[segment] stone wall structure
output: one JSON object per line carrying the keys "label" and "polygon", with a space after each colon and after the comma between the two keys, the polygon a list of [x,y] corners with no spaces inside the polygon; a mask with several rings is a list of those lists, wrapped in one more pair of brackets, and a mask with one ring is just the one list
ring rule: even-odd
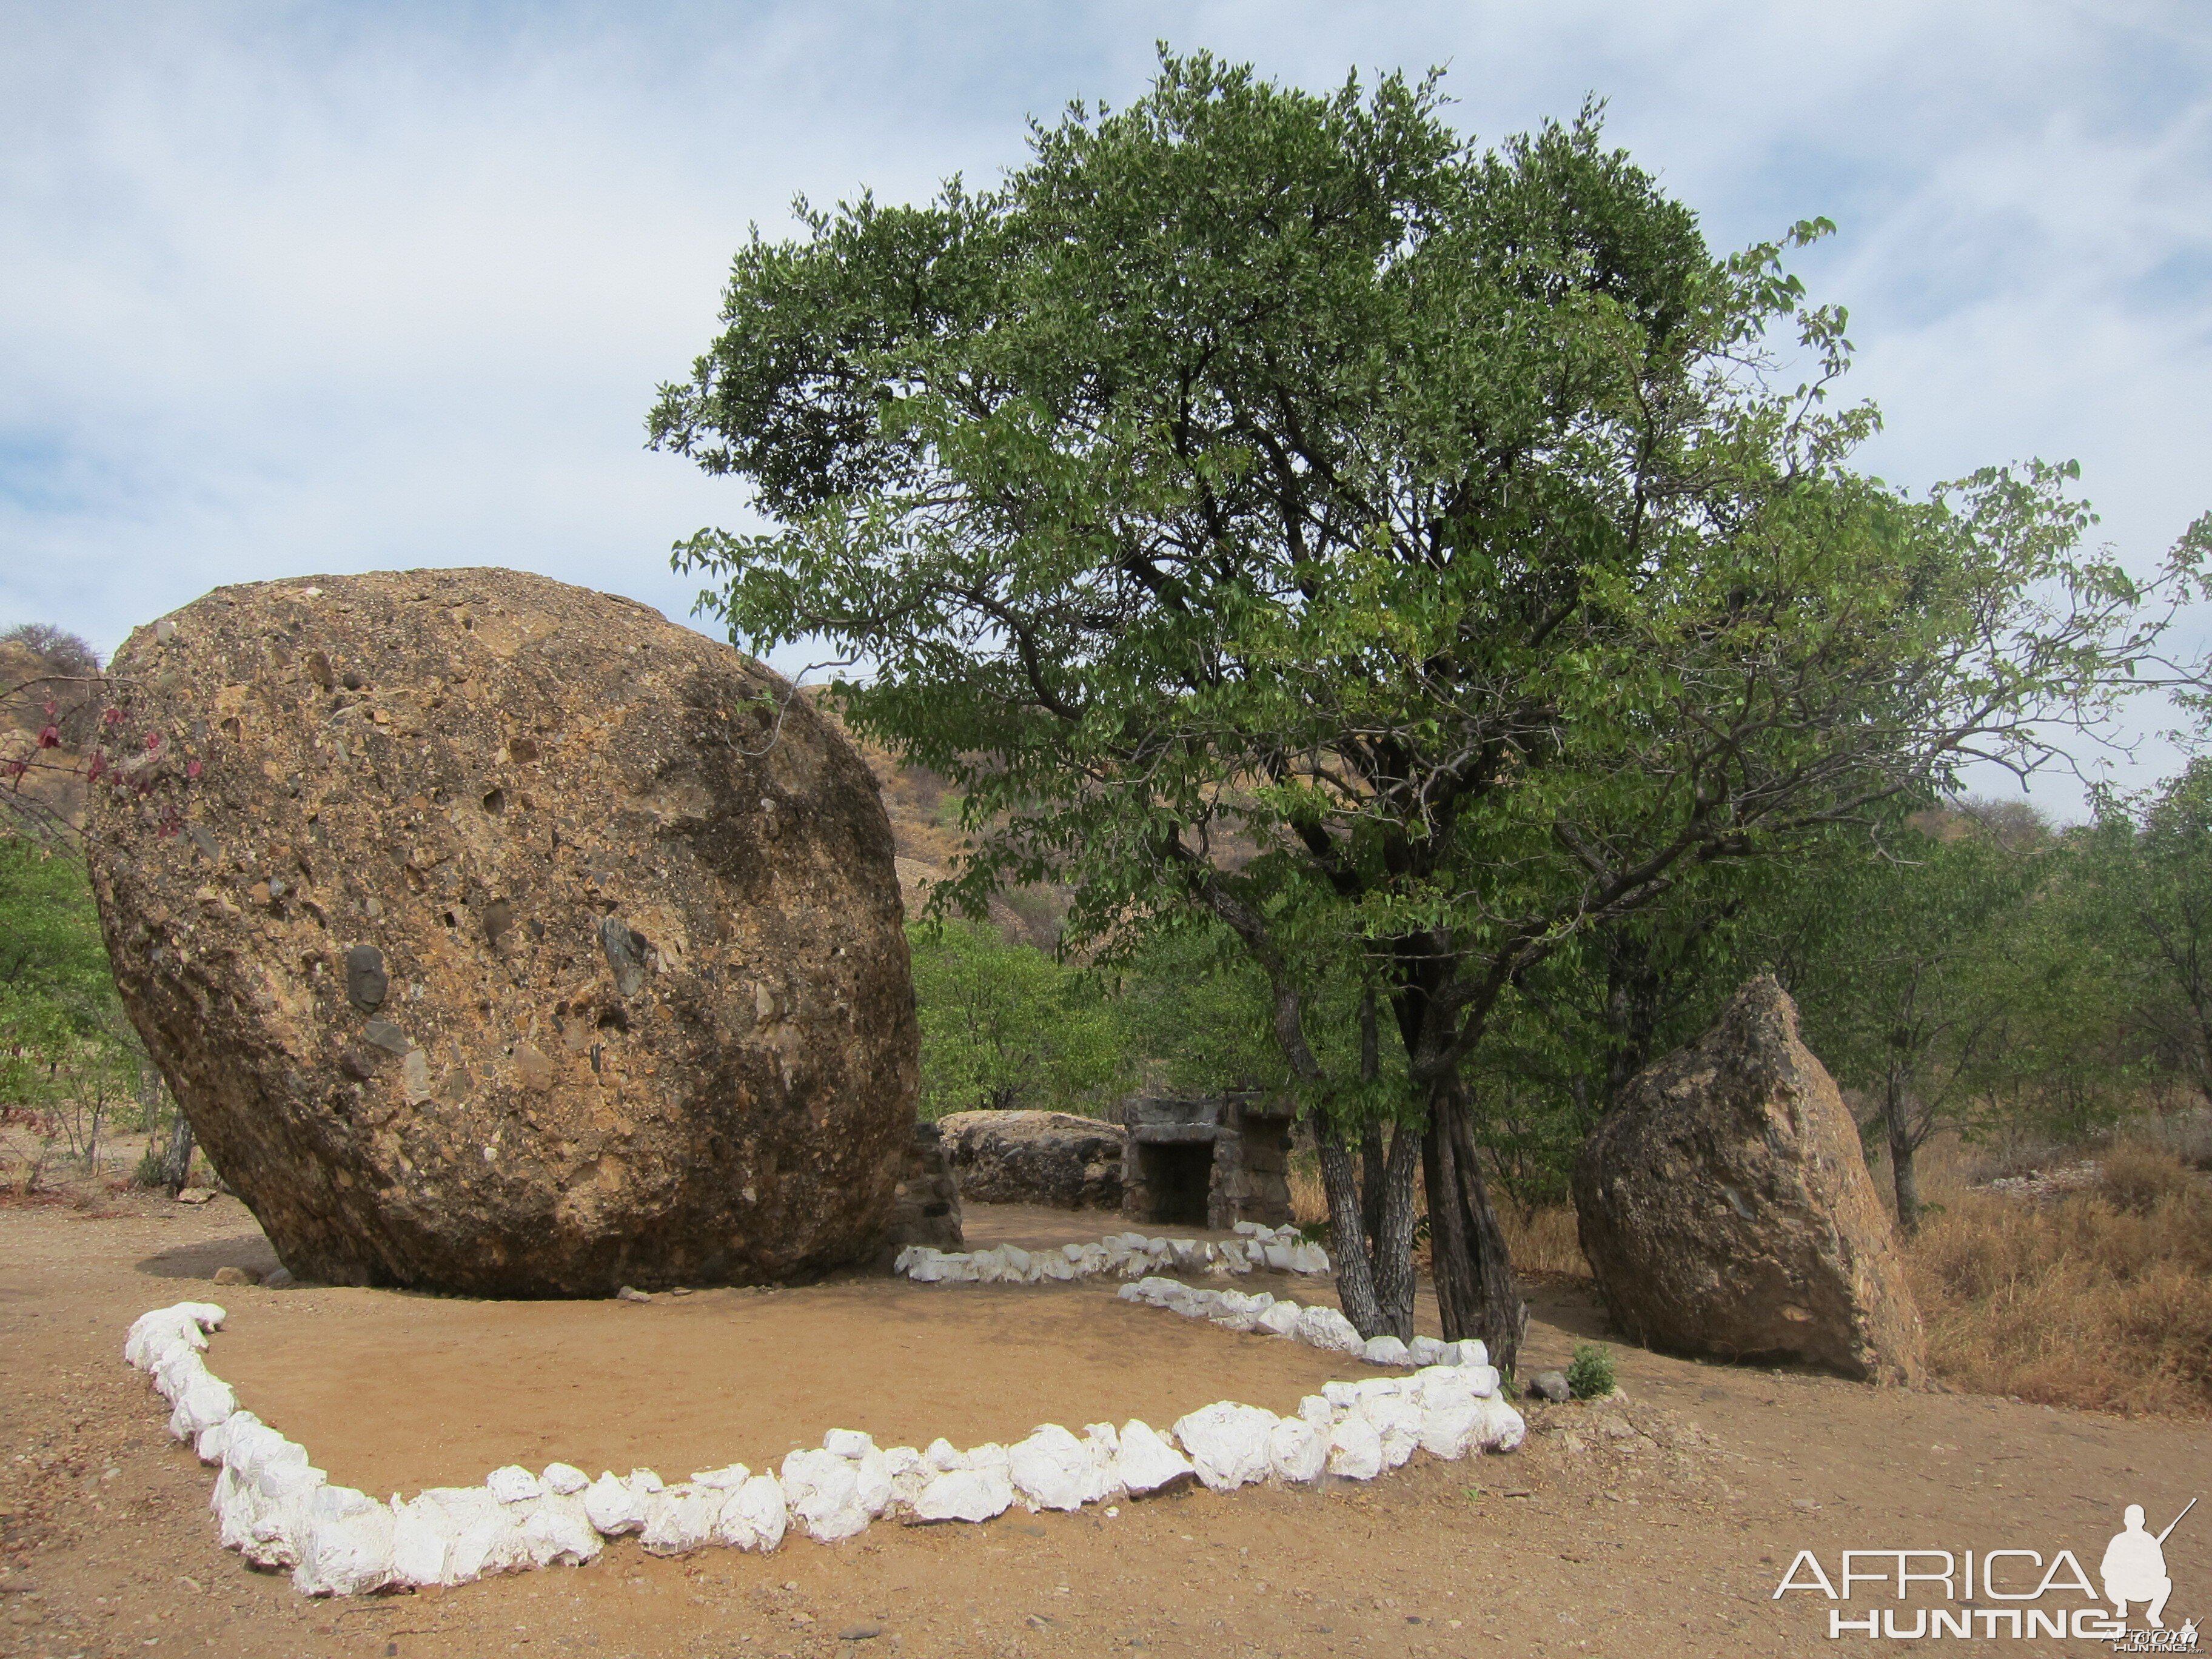
{"label": "stone wall structure", "polygon": [[847,742],[782,680],[738,653],[629,601],[507,570],[468,569],[324,577],[222,588],[131,637],[112,664],[122,694],[108,742],[122,760],[94,796],[89,829],[94,888],[125,1004],[212,1159],[300,1278],[504,1295],[603,1295],[632,1285],[788,1280],[869,1258],[882,1246],[914,1137],[919,1045],[890,829],[873,779]]}
{"label": "stone wall structure", "polygon": [[1123,1103],[1127,1135],[1122,1180],[1122,1212],[1133,1220],[1157,1225],[1201,1226],[1226,1231],[1241,1221],[1276,1227],[1291,1218],[1287,1177],[1293,1112],[1290,1103],[1251,1092],[1206,1097],[1135,1096]]}

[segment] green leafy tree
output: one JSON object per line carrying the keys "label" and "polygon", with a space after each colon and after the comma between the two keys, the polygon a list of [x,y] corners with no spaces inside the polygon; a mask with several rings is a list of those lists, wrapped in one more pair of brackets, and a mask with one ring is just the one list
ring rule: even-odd
{"label": "green leafy tree", "polygon": [[[1515,981],[1586,930],[1643,909],[1705,865],[1770,854],[1980,752],[2020,759],[2039,717],[2074,713],[2142,643],[2136,586],[2112,564],[2074,556],[2084,516],[2051,470],[1985,473],[1929,502],[1910,502],[1843,464],[1875,417],[1822,402],[1847,353],[1840,313],[1807,306],[1776,245],[1716,258],[1686,209],[1601,138],[1594,115],[1483,151],[1443,124],[1433,81],[1306,94],[1206,58],[1164,56],[1152,89],[1124,111],[1069,110],[997,189],[808,212],[804,236],[740,249],[713,347],[653,412],[652,441],[745,482],[775,527],[757,536],[702,531],[678,556],[719,583],[708,600],[755,649],[818,635],[870,670],[839,689],[854,729],[960,788],[976,846],[943,902],[969,904],[1009,882],[1065,882],[1071,944],[1109,948],[1195,910],[1229,929],[1267,982],[1270,1030],[1315,1124],[1346,1311],[1363,1332],[1411,1330],[1413,1177],[1425,1178],[1443,1326],[1513,1362],[1525,1316],[1486,1187],[1462,1073]],[[1779,383],[1764,342],[1778,328],[1817,366],[1810,386]],[[1379,1160],[1380,1224],[1365,1238],[1355,1148]]]}
{"label": "green leafy tree", "polygon": [[2212,1103],[2212,762],[2199,757],[2157,791],[2135,800],[2109,794],[2101,801],[2098,824],[2085,841],[2088,888],[2096,900],[2097,918],[2117,937],[2121,970],[2130,981],[2131,1016],[2169,1065]]}
{"label": "green leafy tree", "polygon": [[1027,945],[1010,943],[993,928],[957,920],[909,927],[921,1049],[922,1113],[931,1118],[957,1110],[1035,1108],[1096,1111],[1126,1074],[1125,1046],[1118,1018],[1094,978]]}
{"label": "green leafy tree", "polygon": [[1807,1042],[1841,1081],[1869,1095],[1889,1164],[1899,1228],[1917,1231],[1922,1215],[1916,1155],[1936,1130],[1969,1121],[1976,1103],[2002,1086],[2007,1066],[2016,1062],[2021,1017],[2043,1001],[2030,959],[2033,902],[2058,854],[2047,835],[2002,838],[1969,812],[1923,816],[1888,837],[1882,854],[1832,867],[1806,902],[1831,918],[1824,950],[1799,985]]}
{"label": "green leafy tree", "polygon": [[0,836],[0,1089],[9,1103],[27,1103],[70,1048],[107,1036],[101,1016],[117,1000],[83,860],[26,836]]}

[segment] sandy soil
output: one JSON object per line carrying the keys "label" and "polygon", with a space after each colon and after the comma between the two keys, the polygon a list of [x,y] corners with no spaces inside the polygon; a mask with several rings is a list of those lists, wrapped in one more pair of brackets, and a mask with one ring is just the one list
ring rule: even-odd
{"label": "sandy soil", "polygon": [[[1796,1550],[1860,1548],[2072,1548],[2093,1570],[2124,1502],[2144,1503],[2157,1526],[2212,1483],[2212,1439],[2203,1424],[2123,1421],[1966,1396],[1879,1391],[1815,1376],[1697,1364],[1620,1347],[1627,1403],[1533,1409],[1529,1446],[1512,1457],[1413,1464],[1370,1486],[1187,1494],[1074,1516],[1012,1514],[985,1528],[878,1528],[840,1547],[796,1540],[765,1559],[718,1550],[665,1562],[619,1543],[591,1568],[514,1576],[447,1591],[318,1604],[215,1547],[205,1471],[162,1432],[161,1404],[118,1357],[124,1326],[146,1307],[211,1294],[234,1311],[213,1359],[253,1407],[303,1440],[334,1477],[380,1486],[477,1477],[494,1462],[567,1455],[593,1468],[644,1461],[672,1475],[735,1456],[763,1461],[836,1423],[894,1437],[1011,1437],[1038,1421],[1140,1414],[1157,1423],[1224,1394],[1283,1407],[1328,1370],[1304,1351],[1116,1304],[1101,1287],[1013,1289],[844,1283],[774,1293],[708,1292],[647,1304],[497,1304],[339,1290],[211,1289],[217,1267],[270,1263],[249,1215],[228,1199],[196,1212],[149,1198],[71,1209],[0,1207],[0,1654],[452,1655],[707,1656],[1204,1654],[1805,1654],[1826,1647],[1826,1602],[1769,1595]],[[2170,1539],[2171,1623],[2212,1612],[2212,1522]],[[1578,1295],[1540,1291],[1529,1359],[1554,1364],[1602,1322]],[[2087,1652],[2103,1644],[1997,1642],[1990,1650]],[[1113,1229],[1062,1215],[1081,1237]]]}

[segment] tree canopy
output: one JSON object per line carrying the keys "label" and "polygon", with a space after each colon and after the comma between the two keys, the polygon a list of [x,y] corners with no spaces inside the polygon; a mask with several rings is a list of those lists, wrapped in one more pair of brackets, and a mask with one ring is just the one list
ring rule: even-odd
{"label": "tree canopy", "polygon": [[[854,727],[963,790],[975,851],[942,901],[957,906],[1009,881],[1066,882],[1072,945],[1110,952],[1164,928],[1225,927],[1267,981],[1273,1035],[1320,1134],[1346,1311],[1363,1329],[1410,1329],[1413,1167],[1424,1169],[1446,1334],[1484,1336],[1509,1364],[1523,1318],[1483,1185],[1462,1078],[1508,991],[1583,933],[1659,903],[1699,870],[1787,849],[1902,798],[1934,799],[1974,757],[2032,766],[2050,722],[2091,720],[2156,630],[2118,564],[2078,549],[2088,518],[2062,467],[1994,469],[1915,501],[1848,465],[1875,413],[1827,401],[1849,359],[1843,312],[1810,304],[1784,256],[1829,228],[1817,220],[1735,256],[1711,252],[1692,212],[1602,138],[1596,111],[1485,149],[1449,128],[1435,76],[1310,94],[1199,55],[1164,55],[1152,89],[1127,110],[1070,108],[994,190],[951,182],[929,203],[805,209],[805,234],[739,250],[714,344],[653,411],[651,441],[747,482],[770,530],[699,532],[677,557],[718,584],[704,598],[755,650],[820,636],[859,669],[838,688]],[[1363,1232],[1345,1137],[1384,1124],[1382,1222]]]}

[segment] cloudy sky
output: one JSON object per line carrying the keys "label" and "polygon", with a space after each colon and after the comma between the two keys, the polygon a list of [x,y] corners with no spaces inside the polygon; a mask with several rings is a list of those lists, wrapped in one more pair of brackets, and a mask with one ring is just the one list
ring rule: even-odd
{"label": "cloudy sky", "polygon": [[[2078,458],[2106,537],[2144,569],[2212,500],[2212,6],[2201,0],[1913,0],[1493,3],[603,4],[0,3],[0,622],[52,621],[111,649],[131,627],[222,583],[316,572],[486,562],[514,565],[643,599],[681,620],[693,593],[666,566],[669,544],[704,523],[742,521],[738,491],[641,447],[655,383],[681,374],[709,337],[726,264],[750,222],[786,229],[793,196],[919,198],[951,172],[984,181],[1022,156],[1025,122],[1079,96],[1121,104],[1144,88],[1158,39],[1254,62],[1272,77],[1326,87],[1358,69],[1445,65],[1461,129],[1492,138],[1605,97],[1610,131],[1733,247],[1824,213],[1841,231],[1799,266],[1818,295],[1848,304],[1860,356],[1853,390],[1880,403],[1888,422],[1865,464],[1916,489],[1993,460]],[[2154,776],[2172,759],[2152,738],[2129,775]],[[2074,792],[2054,785],[2036,798],[2064,812]]]}

